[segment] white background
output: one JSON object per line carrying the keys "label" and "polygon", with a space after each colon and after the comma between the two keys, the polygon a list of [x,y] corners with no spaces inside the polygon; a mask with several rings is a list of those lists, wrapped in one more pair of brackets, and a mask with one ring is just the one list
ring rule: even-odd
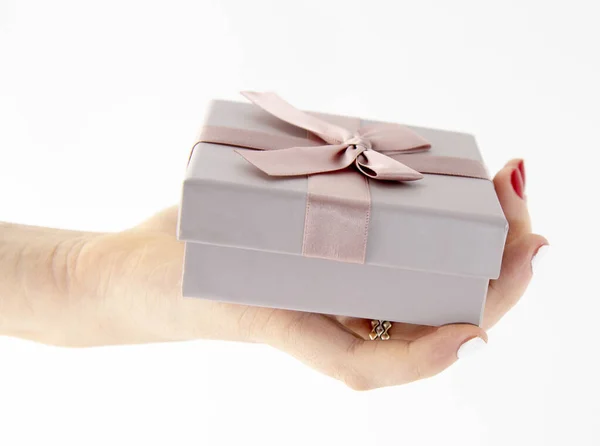
{"label": "white background", "polygon": [[597,363],[599,294],[595,281],[598,269],[598,134],[600,126],[599,14],[594,1],[296,1],[55,1],[0,0],[0,220],[78,229],[109,231],[125,228],[177,201],[184,167],[207,101],[214,97],[236,99],[240,89],[274,90],[298,107],[475,133],[491,171],[512,157],[526,158],[528,194],[535,231],[548,237],[551,248],[523,301],[492,331],[486,352],[459,363],[435,378],[402,387],[357,393],[264,346],[210,342],[73,350],[47,347],[14,339],[0,338],[0,445],[56,445],[341,444],[458,444],[463,445],[600,444],[600,368]]}

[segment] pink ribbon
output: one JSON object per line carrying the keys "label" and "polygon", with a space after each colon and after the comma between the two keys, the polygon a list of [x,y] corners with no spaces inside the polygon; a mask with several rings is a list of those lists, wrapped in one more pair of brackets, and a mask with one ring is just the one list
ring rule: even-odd
{"label": "pink ribbon", "polygon": [[[430,149],[430,144],[419,135],[406,127],[396,124],[382,124],[360,127],[360,122],[351,118],[336,117],[346,125],[340,126],[295,108],[273,93],[241,92],[244,96],[260,108],[283,121],[306,130],[314,138],[308,139],[291,136],[282,136],[242,129],[208,126],[201,133],[200,142],[223,144],[256,149],[252,151],[236,151],[254,166],[270,176],[308,176],[308,192],[302,252],[305,256],[357,263],[365,263],[370,213],[370,195],[368,179],[395,181],[411,181],[423,179],[423,173],[459,176],[488,179],[485,167],[478,161],[452,157],[433,156],[420,153]],[[353,165],[357,169],[347,169]],[[356,127],[351,131],[348,126]]]}
{"label": "pink ribbon", "polygon": [[382,124],[360,129],[353,133],[347,129],[328,122],[295,108],[274,93],[241,92],[243,95],[256,105],[279,119],[306,130],[330,144],[322,146],[294,147],[276,151],[238,152],[248,161],[267,174],[273,176],[299,176],[343,170],[354,164],[361,173],[371,178],[381,180],[409,181],[422,179],[424,175],[385,154],[411,153],[429,150],[430,144],[417,134],[406,127],[394,124]]}

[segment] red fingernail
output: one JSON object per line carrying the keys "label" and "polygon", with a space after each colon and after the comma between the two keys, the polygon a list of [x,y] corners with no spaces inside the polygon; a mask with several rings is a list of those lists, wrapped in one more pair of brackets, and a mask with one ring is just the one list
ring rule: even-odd
{"label": "red fingernail", "polygon": [[519,171],[520,171],[523,183],[523,187],[525,188],[526,186],[526,177],[524,164],[524,160],[521,160],[518,165]]}
{"label": "red fingernail", "polygon": [[524,198],[524,186],[523,179],[521,174],[520,169],[516,168],[512,171],[511,178],[511,183],[514,190],[517,195],[522,199]]}

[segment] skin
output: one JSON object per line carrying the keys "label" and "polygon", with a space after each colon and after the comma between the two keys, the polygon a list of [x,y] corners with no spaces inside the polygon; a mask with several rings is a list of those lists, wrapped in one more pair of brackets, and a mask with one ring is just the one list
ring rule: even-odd
{"label": "skin", "polygon": [[510,226],[500,277],[490,283],[482,327],[461,324],[433,327],[396,323],[390,328],[391,341],[369,341],[370,320],[230,304],[198,299],[183,299],[180,292],[184,245],[176,240],[177,209],[173,207],[160,212],[134,228],[118,233],[89,233],[0,223],[0,335],[13,336],[52,345],[76,347],[190,340],[201,338],[265,343],[290,354],[311,367],[344,382],[353,389],[363,390],[406,383],[435,375],[457,361],[456,353],[461,344],[475,337],[487,340],[486,331],[500,320],[517,302],[526,289],[532,275],[531,260],[539,248],[547,243],[546,239],[532,233],[526,201],[517,194],[511,183],[511,173],[519,167],[520,160],[512,160],[495,176],[494,185]]}

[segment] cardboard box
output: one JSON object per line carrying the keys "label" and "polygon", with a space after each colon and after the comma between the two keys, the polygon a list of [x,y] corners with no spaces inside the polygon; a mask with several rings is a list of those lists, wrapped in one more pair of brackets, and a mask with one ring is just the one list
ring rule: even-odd
{"label": "cardboard box", "polygon": [[[203,142],[196,144],[190,158],[183,186],[178,233],[178,238],[186,242],[183,287],[184,297],[213,299],[227,302],[428,325],[439,325],[459,322],[480,324],[489,280],[498,277],[508,226],[491,181],[457,176],[425,174],[423,180],[406,183],[369,180],[371,207],[365,263],[359,264],[302,256],[302,247],[307,195],[307,177],[271,177],[258,170],[233,150],[252,150]],[[306,131],[281,121],[252,104],[214,100],[206,114],[205,125],[231,127],[306,138]],[[428,154],[482,160],[473,135],[435,129],[407,126],[432,143]],[[322,118],[336,121],[335,115],[317,114]],[[363,119],[363,125],[375,123]]]}

